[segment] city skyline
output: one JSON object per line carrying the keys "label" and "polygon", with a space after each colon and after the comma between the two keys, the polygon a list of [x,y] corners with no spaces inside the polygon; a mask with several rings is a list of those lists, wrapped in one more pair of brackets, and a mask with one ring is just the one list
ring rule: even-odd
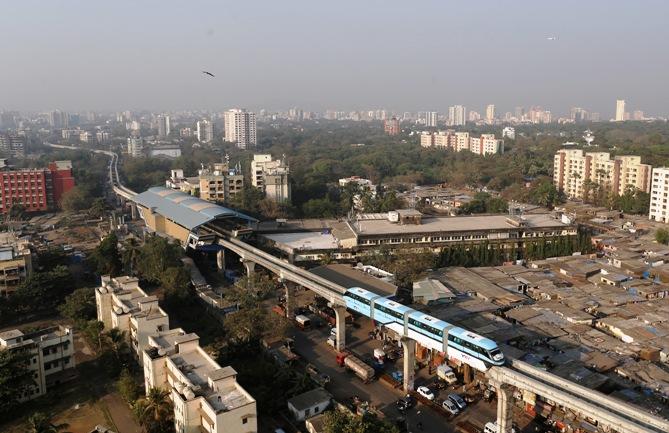
{"label": "city skyline", "polygon": [[[612,119],[617,98],[654,115],[667,116],[669,109],[663,103],[669,94],[661,80],[662,61],[656,54],[662,51],[661,20],[669,10],[669,5],[651,0],[639,5],[616,5],[595,1],[585,4],[570,2],[553,5],[518,2],[499,4],[485,2],[474,5],[426,3],[418,7],[409,4],[339,3],[336,8],[299,1],[290,6],[268,3],[259,8],[253,5],[202,3],[156,8],[146,4],[122,3],[117,6],[81,3],[59,4],[24,2],[9,5],[0,19],[0,30],[6,41],[21,40],[21,44],[3,44],[0,53],[23,67],[0,70],[0,109],[35,110],[59,107],[67,111],[136,109],[184,110],[198,108],[220,110],[237,105],[253,110],[297,106],[320,112],[332,107],[352,110],[375,106],[395,110],[446,112],[449,106],[460,104],[482,113],[486,105],[495,104],[497,114],[512,111],[514,107],[540,105],[556,113],[565,113],[573,106],[585,107]],[[123,32],[116,31],[130,9],[136,25]],[[28,18],[37,15],[51,17],[36,28]],[[477,27],[470,25],[487,17],[496,17]],[[210,70],[216,77],[204,76],[200,70]],[[620,29],[626,28],[626,36],[621,38]],[[435,24],[448,20],[448,27]]]}

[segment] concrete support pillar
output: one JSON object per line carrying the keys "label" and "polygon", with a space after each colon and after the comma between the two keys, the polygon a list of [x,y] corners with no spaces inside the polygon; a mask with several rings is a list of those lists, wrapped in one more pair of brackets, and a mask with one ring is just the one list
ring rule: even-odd
{"label": "concrete support pillar", "polygon": [[412,391],[414,388],[415,364],[415,340],[404,337],[400,339],[403,349],[403,388],[404,392]]}
{"label": "concrete support pillar", "polygon": [[495,386],[497,397],[497,417],[498,433],[512,433],[513,409],[513,387],[506,384],[495,384]]}
{"label": "concrete support pillar", "polygon": [[256,263],[248,260],[241,259],[241,262],[244,264],[247,276],[252,277],[254,273],[255,264]]}
{"label": "concrete support pillar", "polygon": [[216,260],[217,268],[220,272],[225,270],[225,251],[224,249],[220,249],[216,254]]}
{"label": "concrete support pillar", "polygon": [[346,317],[346,306],[334,306],[333,308],[335,313],[336,321],[336,351],[342,351],[345,349],[346,339],[345,321]]}
{"label": "concrete support pillar", "polygon": [[464,383],[468,385],[471,381],[472,375],[471,367],[470,365],[465,363],[463,367],[463,375]]}
{"label": "concrete support pillar", "polygon": [[296,285],[293,281],[281,280],[285,288],[285,307],[286,316],[289,320],[293,317],[294,305],[294,298]]}
{"label": "concrete support pillar", "polygon": [[130,203],[131,213],[131,217],[133,220],[137,219],[138,215],[137,207],[135,203],[133,202]]}

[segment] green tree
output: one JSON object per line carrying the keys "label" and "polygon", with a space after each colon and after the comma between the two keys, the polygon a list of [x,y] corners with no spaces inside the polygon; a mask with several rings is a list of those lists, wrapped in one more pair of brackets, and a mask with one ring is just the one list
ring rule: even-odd
{"label": "green tree", "polygon": [[71,320],[76,324],[80,325],[93,319],[96,317],[96,310],[94,289],[90,288],[79,288],[65,298],[65,303],[58,305],[58,311],[65,317]]}
{"label": "green tree", "polygon": [[87,212],[91,217],[95,218],[99,218],[103,217],[106,209],[106,205],[103,198],[98,197],[93,200],[91,205]]}
{"label": "green tree", "polygon": [[182,300],[189,295],[188,290],[190,283],[190,273],[182,266],[171,266],[165,270],[161,277],[161,284],[165,290],[165,297],[170,298],[170,302]]}
{"label": "green tree", "polygon": [[28,353],[18,351],[0,350],[0,418],[10,414],[15,407],[19,404],[19,400],[31,384],[33,384],[32,373],[29,369],[30,357]]}
{"label": "green tree", "polygon": [[132,406],[138,398],[140,394],[140,388],[137,382],[128,369],[124,368],[121,373],[116,383],[116,387],[119,393],[124,400]]}
{"label": "green tree", "polygon": [[69,427],[69,425],[65,423],[59,424],[53,424],[48,416],[41,412],[37,412],[28,417],[28,433],[66,433],[63,431]]}
{"label": "green tree", "polygon": [[399,433],[399,429],[396,426],[369,413],[362,416],[353,415],[342,411],[333,410],[325,413],[325,419],[323,427],[325,433]]}
{"label": "green tree", "polygon": [[118,248],[118,239],[115,233],[112,232],[106,236],[94,250],[91,256],[92,261],[98,274],[116,276],[122,271],[122,264]]}
{"label": "green tree", "polygon": [[165,433],[174,432],[173,407],[168,391],[160,388],[150,388],[146,396],[137,400],[134,406],[134,413],[146,433]]}
{"label": "green tree", "polygon": [[669,244],[669,230],[662,228],[660,228],[656,230],[655,235],[655,240],[659,243],[666,245]]}
{"label": "green tree", "polygon": [[92,198],[84,189],[79,186],[76,186],[63,194],[59,204],[62,209],[69,212],[78,212],[90,209],[92,206]]}
{"label": "green tree", "polygon": [[145,279],[155,283],[162,283],[164,274],[168,268],[176,266],[182,266],[180,259],[184,253],[177,244],[171,243],[165,238],[157,236],[150,236],[146,238],[145,244],[140,247],[138,253],[137,260],[134,266],[137,272]]}

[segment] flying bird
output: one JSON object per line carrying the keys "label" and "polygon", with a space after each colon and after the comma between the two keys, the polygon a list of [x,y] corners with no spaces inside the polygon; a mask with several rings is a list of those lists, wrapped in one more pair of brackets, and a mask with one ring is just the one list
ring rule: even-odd
{"label": "flying bird", "polygon": [[212,77],[215,77],[215,75],[210,72],[206,71],[202,71],[202,73],[208,75]]}

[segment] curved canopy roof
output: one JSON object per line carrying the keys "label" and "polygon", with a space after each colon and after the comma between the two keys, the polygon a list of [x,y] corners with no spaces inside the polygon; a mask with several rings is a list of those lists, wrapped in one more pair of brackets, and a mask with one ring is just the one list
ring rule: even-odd
{"label": "curved canopy roof", "polygon": [[190,195],[183,192],[164,187],[152,187],[146,191],[135,196],[133,200],[143,207],[151,209],[163,216],[190,230],[192,230],[201,225],[218,218],[237,218],[254,222],[258,220],[236,211]]}

